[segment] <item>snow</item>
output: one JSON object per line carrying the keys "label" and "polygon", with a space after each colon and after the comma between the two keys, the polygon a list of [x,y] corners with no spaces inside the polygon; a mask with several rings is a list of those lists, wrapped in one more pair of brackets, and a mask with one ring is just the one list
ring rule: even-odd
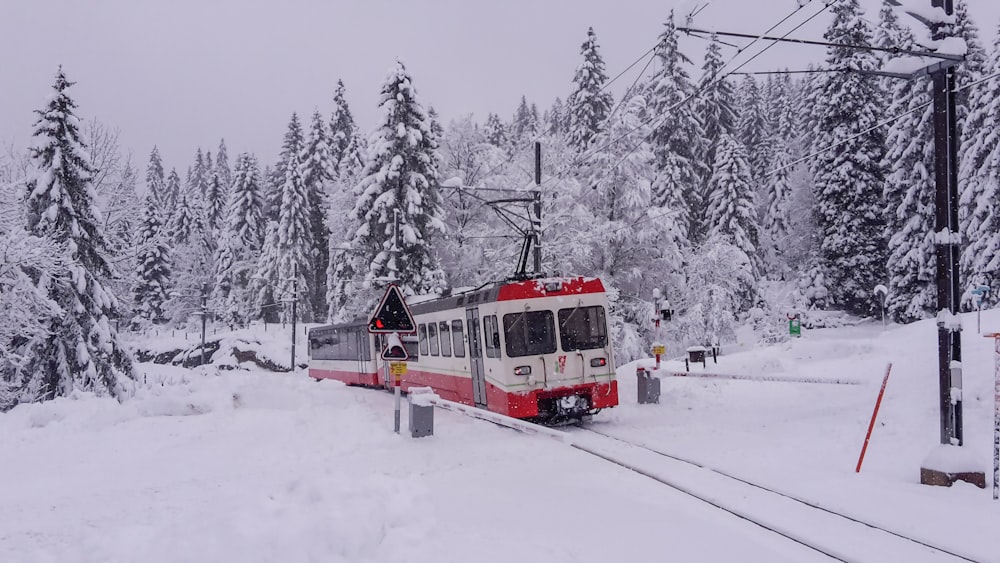
{"label": "snow", "polygon": [[[41,404],[22,405],[0,416],[0,479],[5,485],[0,511],[0,561],[118,562],[227,561],[576,561],[814,561],[820,555],[646,478],[544,436],[527,435],[443,409],[435,412],[435,436],[415,440],[392,432],[392,396],[384,392],[309,380],[301,370],[291,374],[138,364],[146,380],[125,402],[83,393]],[[905,326],[869,322],[833,329],[804,329],[802,338],[770,347],[729,350],[705,371],[761,376],[801,376],[830,382],[853,377],[861,386],[663,376],[660,405],[636,405],[635,362],[619,368],[621,406],[594,416],[593,428],[672,453],[984,561],[1000,561],[1000,505],[985,491],[964,483],[947,488],[919,485],[919,469],[930,464],[947,471],[988,470],[992,451],[993,342],[968,336],[963,343],[965,445],[961,448],[939,445],[936,328],[934,319]],[[665,465],[657,474],[684,482],[721,503],[737,502],[737,491],[710,471]],[[853,472],[887,362],[894,364],[861,473]],[[838,552],[861,552],[865,561],[893,560],[895,553],[866,551],[860,533],[838,539]],[[267,346],[285,351],[288,330],[269,331]],[[1000,309],[982,312],[984,331],[1000,327]],[[756,494],[742,505],[756,510],[767,499]],[[165,338],[151,334],[138,344],[148,349]],[[975,313],[959,316],[967,328],[975,326]],[[780,519],[779,502],[767,507]],[[634,450],[635,460],[651,457]]]}

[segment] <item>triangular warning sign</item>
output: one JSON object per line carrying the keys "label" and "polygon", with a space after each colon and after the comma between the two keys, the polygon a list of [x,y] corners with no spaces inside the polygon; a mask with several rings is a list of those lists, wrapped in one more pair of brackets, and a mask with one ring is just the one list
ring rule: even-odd
{"label": "triangular warning sign", "polygon": [[384,360],[391,360],[404,361],[409,359],[409,355],[397,334],[393,333],[388,336],[385,350],[382,352],[381,357]]}
{"label": "triangular warning sign", "polygon": [[368,325],[368,333],[388,333],[392,332],[411,333],[416,331],[415,323],[399,289],[396,285],[390,285],[373,315],[370,319]]}

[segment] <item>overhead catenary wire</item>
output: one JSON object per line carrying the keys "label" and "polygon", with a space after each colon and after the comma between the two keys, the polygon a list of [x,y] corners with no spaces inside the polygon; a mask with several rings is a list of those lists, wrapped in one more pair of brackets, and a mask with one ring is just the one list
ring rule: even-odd
{"label": "overhead catenary wire", "polygon": [[[652,130],[637,143],[614,165],[610,167],[597,181],[601,181],[640,146],[656,133],[659,126],[678,108],[688,103],[705,91],[714,86],[734,72],[738,71],[776,45],[776,40],[729,72],[723,72],[726,66],[730,65],[737,57],[769,33],[770,33],[814,1],[810,0],[789,14],[727,60],[717,72],[701,81],[698,87],[683,99],[662,111],[661,114],[640,123],[626,132],[602,145],[589,149],[565,165],[534,189],[539,189],[543,186],[557,180],[561,181],[566,173],[603,151],[619,142],[643,127],[649,126]],[[833,0],[824,0],[823,8],[784,34],[789,35],[816,18],[833,4]],[[530,185],[521,188],[527,189]]]}

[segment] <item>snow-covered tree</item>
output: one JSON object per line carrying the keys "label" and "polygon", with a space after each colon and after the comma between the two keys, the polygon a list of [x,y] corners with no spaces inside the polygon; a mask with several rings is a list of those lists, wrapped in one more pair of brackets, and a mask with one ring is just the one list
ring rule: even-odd
{"label": "snow-covered tree", "polygon": [[[281,205],[278,216],[277,241],[278,262],[277,279],[264,277],[272,271],[267,265],[259,273],[263,279],[269,279],[277,288],[279,298],[284,299],[296,295],[299,302],[298,312],[305,321],[311,321],[313,313],[309,297],[313,295],[312,283],[315,278],[311,256],[313,241],[310,220],[310,211],[308,207],[310,198],[303,176],[303,168],[299,153],[291,153],[286,164],[284,180],[281,186]],[[283,318],[291,319],[291,308],[282,311]],[[293,280],[297,280],[297,289],[293,284]]]}
{"label": "snow-covered tree", "polygon": [[216,263],[213,303],[216,309],[221,311],[225,320],[233,324],[243,324],[249,321],[254,315],[249,286],[251,277],[255,272],[256,260],[262,249],[264,240],[263,203],[260,172],[255,157],[249,154],[241,154],[238,158],[224,227],[219,238],[219,247]]}
{"label": "snow-covered tree", "polygon": [[694,90],[685,66],[692,63],[679,49],[672,10],[659,39],[657,54],[660,67],[654,78],[649,97],[650,113],[654,120],[652,143],[657,174],[653,184],[653,204],[677,210],[676,222],[680,228],[679,239],[686,241],[701,230],[698,220],[702,213],[704,203],[700,195],[701,181],[708,167],[700,161],[704,153],[702,142],[705,137],[703,126],[692,104],[686,103]]}
{"label": "snow-covered tree", "polygon": [[756,182],[766,167],[766,160],[769,153],[766,143],[768,130],[765,108],[765,101],[761,94],[759,86],[752,75],[748,75],[744,79],[739,92],[740,105],[739,112],[739,121],[737,127],[739,140],[746,149],[749,160],[750,170]]}
{"label": "snow-covered tree", "polygon": [[[881,190],[886,175],[882,165],[885,148],[885,131],[876,127],[881,113],[880,101],[882,97],[876,79],[866,73],[826,73],[817,81],[821,91],[817,97],[818,132],[816,142],[821,148],[843,142],[836,151],[826,151],[817,159],[815,186],[819,226],[823,237],[819,256],[832,304],[857,314],[868,314],[877,305],[871,288],[885,281],[886,244],[881,216],[884,207]],[[857,0],[839,0],[832,5],[834,20],[824,36],[832,44],[869,46],[872,32]],[[878,69],[878,61],[871,53],[856,48],[829,47],[827,59],[828,68],[850,68],[865,71]]]}
{"label": "snow-covered tree", "polygon": [[165,195],[163,199],[163,204],[165,205],[168,212],[164,219],[168,219],[172,214],[172,210],[176,205],[182,192],[181,179],[175,168],[173,168],[167,178],[166,183]]}
{"label": "snow-covered tree", "polygon": [[228,157],[228,150],[224,139],[221,139],[219,145],[216,157],[215,172],[218,176],[227,197],[228,199],[228,192],[232,185],[233,177]]}
{"label": "snow-covered tree", "polygon": [[301,176],[305,186],[307,198],[305,203],[309,220],[309,230],[312,244],[308,249],[310,262],[309,269],[310,275],[308,300],[317,317],[325,317],[328,306],[326,301],[327,287],[327,273],[330,257],[329,249],[330,238],[326,223],[326,216],[328,209],[328,200],[327,195],[337,174],[336,163],[332,157],[327,137],[327,130],[319,111],[314,113],[310,130],[301,158]]}
{"label": "snow-covered tree", "polygon": [[263,246],[256,264],[256,272],[250,280],[250,291],[252,292],[254,307],[260,318],[267,322],[277,322],[281,319],[278,307],[281,303],[284,296],[280,292],[277,285],[280,281],[281,261],[279,226],[278,221],[268,221]]}
{"label": "snow-covered tree", "polygon": [[[1000,80],[989,80],[970,87],[968,101],[969,113],[962,131],[960,150],[959,186],[960,190],[960,224],[965,244],[961,256],[961,279],[968,281],[967,285],[988,283],[991,289],[984,302],[987,307],[1000,303],[1000,186],[997,179],[1000,175],[1000,131],[996,128],[1000,120]],[[989,67],[985,70],[988,76],[1000,71],[1000,37],[992,45]],[[965,306],[969,307],[971,295],[967,292],[963,299]]]}
{"label": "snow-covered tree", "polygon": [[559,97],[557,97],[548,111],[543,114],[544,132],[546,135],[555,136],[563,135],[566,131],[568,122],[567,107]]}
{"label": "snow-covered tree", "polygon": [[603,129],[612,105],[612,97],[610,93],[602,90],[608,78],[605,72],[605,64],[601,56],[594,31],[592,27],[588,29],[586,41],[582,44],[580,53],[583,59],[573,78],[574,90],[568,99],[569,126],[567,134],[567,143],[581,153],[588,148],[593,137]]}
{"label": "snow-covered tree", "polygon": [[336,170],[348,153],[353,140],[357,135],[357,128],[345,97],[345,88],[342,80],[338,80],[334,96],[334,107],[330,122],[330,135],[328,142],[330,153],[330,158]]}
{"label": "snow-covered tree", "polygon": [[169,298],[168,291],[170,284],[170,251],[163,228],[163,224],[160,214],[160,206],[152,193],[145,196],[145,208],[137,239],[137,277],[134,292],[135,308],[139,317],[154,323],[164,321],[164,304]]}
{"label": "snow-covered tree", "polygon": [[715,162],[716,148],[722,135],[727,134],[734,134],[738,121],[736,109],[736,95],[731,82],[724,78],[719,78],[724,66],[720,44],[717,36],[713,34],[705,55],[703,67],[703,79],[710,84],[697,99],[698,112],[702,117],[706,142],[705,158],[708,163]]}
{"label": "snow-covered tree", "polygon": [[[708,240],[723,240],[739,249],[749,258],[752,267],[751,272],[755,280],[760,277],[761,266],[758,253],[759,241],[759,229],[754,198],[753,181],[750,171],[747,152],[740,142],[727,135],[723,135],[719,141],[713,172],[709,186],[708,219],[709,231]],[[749,295],[744,305],[751,306],[753,295]]]}
{"label": "snow-covered tree", "polygon": [[487,141],[496,147],[501,148],[506,148],[509,143],[506,128],[498,115],[490,112],[485,125],[485,133]]}
{"label": "snow-covered tree", "polygon": [[537,135],[539,128],[537,110],[532,111],[533,104],[529,105],[525,96],[522,95],[520,102],[514,114],[509,130],[511,141],[515,146],[520,146]]}
{"label": "snow-covered tree", "polygon": [[171,239],[174,244],[186,244],[197,240],[201,232],[202,225],[199,215],[190,203],[188,194],[182,193],[179,197],[172,218],[169,228]]}
{"label": "snow-covered tree", "polygon": [[717,344],[734,339],[738,320],[736,312],[747,310],[747,298],[754,295],[756,282],[750,259],[738,248],[722,240],[710,239],[697,248],[688,261],[677,311],[677,321],[669,326],[670,340],[679,342],[683,345],[702,345]]}
{"label": "snow-covered tree", "polygon": [[[359,196],[351,215],[360,222],[352,247],[365,253],[362,261],[369,264],[366,279],[369,284],[394,274],[405,294],[425,293],[441,285],[444,276],[433,256],[432,249],[435,234],[444,231],[440,198],[437,188],[438,164],[438,140],[433,137],[430,121],[413,87],[411,78],[401,62],[397,62],[389,74],[383,87],[379,105],[383,114],[369,151],[363,179],[354,191]],[[400,247],[394,252],[393,223],[398,213]]]}
{"label": "snow-covered tree", "polygon": [[147,194],[152,194],[156,200],[161,206],[165,207],[169,206],[168,195],[166,191],[166,182],[164,172],[160,155],[156,146],[154,146],[150,154],[149,162],[146,175],[146,186]]}
{"label": "snow-covered tree", "polygon": [[56,76],[53,94],[39,116],[34,129],[35,144],[31,151],[37,176],[27,183],[25,196],[27,232],[38,237],[49,237],[56,243],[66,245],[70,257],[56,275],[41,275],[35,280],[39,291],[66,313],[49,321],[46,335],[29,343],[30,349],[24,351],[27,361],[3,378],[15,387],[18,401],[43,400],[65,395],[76,389],[124,397],[135,378],[131,357],[120,344],[110,321],[118,316],[118,299],[104,288],[112,271],[106,258],[107,247],[94,204],[95,197],[87,148],[81,141],[74,110],[77,106],[66,91],[71,85],[60,67]]}
{"label": "snow-covered tree", "polygon": [[[936,310],[936,251],[934,243],[935,202],[933,109],[930,105],[933,95],[931,82],[924,77],[906,81],[896,81],[893,87],[888,114],[905,116],[891,124],[886,140],[887,145],[884,166],[888,173],[884,187],[886,237],[888,241],[888,292],[886,306],[891,316],[898,322],[910,322],[933,316]],[[898,48],[913,49],[913,36],[907,29],[893,33]]]}
{"label": "snow-covered tree", "polygon": [[210,237],[213,249],[216,245],[216,241],[219,232],[223,225],[228,197],[228,191],[219,174],[218,170],[213,170],[210,176],[204,202],[204,215],[206,234]]}

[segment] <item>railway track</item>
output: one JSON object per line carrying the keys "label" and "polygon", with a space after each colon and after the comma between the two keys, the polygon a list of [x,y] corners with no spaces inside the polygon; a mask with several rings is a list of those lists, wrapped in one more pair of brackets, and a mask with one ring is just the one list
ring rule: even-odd
{"label": "railway track", "polygon": [[570,430],[572,447],[637,473],[699,500],[834,560],[853,563],[892,560],[909,562],[982,561],[975,557],[882,527],[822,506],[815,502],[797,497],[754,483],[735,475],[638,443],[633,442],[584,426]]}

